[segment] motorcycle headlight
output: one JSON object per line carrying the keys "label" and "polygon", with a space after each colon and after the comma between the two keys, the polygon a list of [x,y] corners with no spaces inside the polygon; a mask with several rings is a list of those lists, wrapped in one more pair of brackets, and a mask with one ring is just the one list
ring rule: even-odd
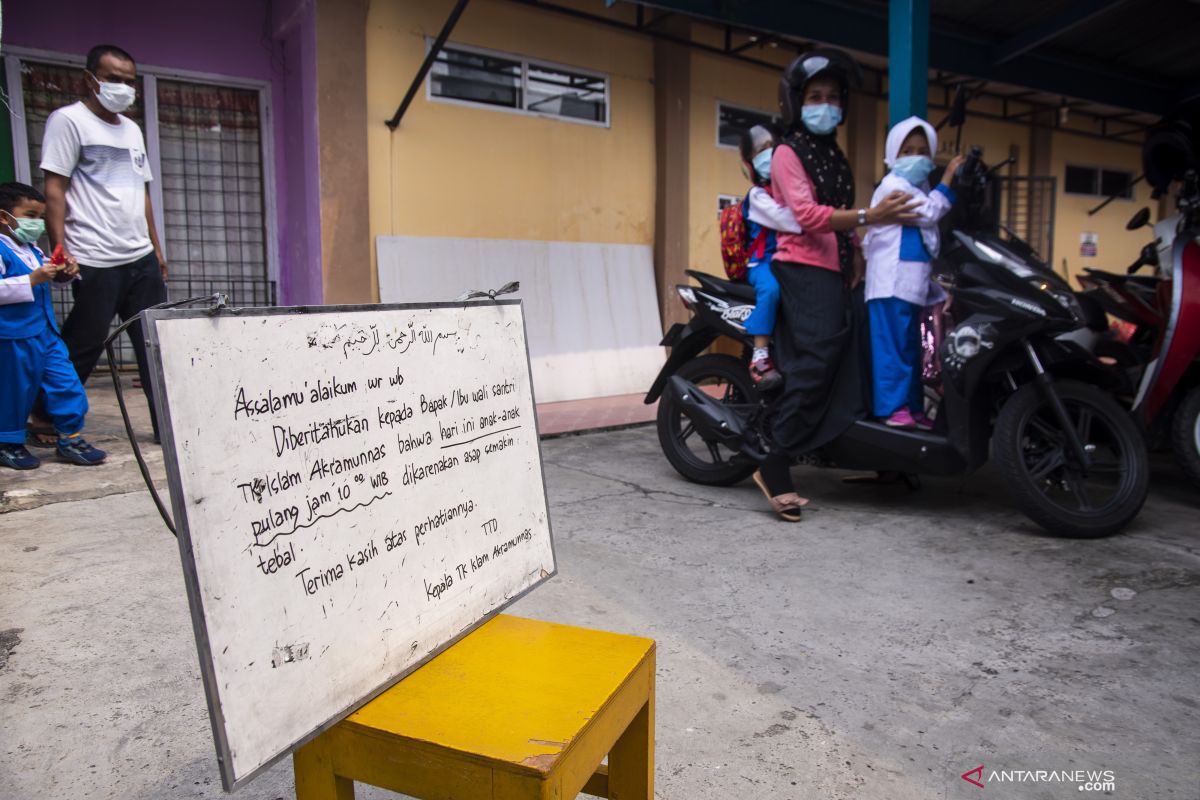
{"label": "motorcycle headlight", "polygon": [[1083,322],[1084,318],[1083,310],[1076,297],[1072,293],[1056,289],[1051,289],[1046,282],[1037,282],[1039,288],[1045,291],[1057,301],[1062,307],[1068,311],[1076,322]]}

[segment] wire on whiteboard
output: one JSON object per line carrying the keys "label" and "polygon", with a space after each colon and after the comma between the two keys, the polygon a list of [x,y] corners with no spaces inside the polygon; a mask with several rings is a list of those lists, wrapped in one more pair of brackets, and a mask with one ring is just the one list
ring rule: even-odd
{"label": "wire on whiteboard", "polygon": [[491,290],[479,290],[471,289],[464,292],[454,299],[457,301],[486,298],[493,300],[500,295],[514,293],[518,291],[520,286],[519,281],[512,281],[497,289]]}
{"label": "wire on whiteboard", "polygon": [[[136,439],[125,401],[116,363],[117,363],[112,343],[131,325],[141,322],[143,315],[139,314],[128,319],[119,326],[106,338],[104,345],[122,419],[142,477],[162,518],[168,529],[173,535],[178,536],[174,523],[151,478],[148,467]],[[213,295],[196,297],[158,304],[145,310],[172,308],[197,303],[206,302],[210,304],[210,314],[226,306],[226,300],[223,294],[218,293]]]}

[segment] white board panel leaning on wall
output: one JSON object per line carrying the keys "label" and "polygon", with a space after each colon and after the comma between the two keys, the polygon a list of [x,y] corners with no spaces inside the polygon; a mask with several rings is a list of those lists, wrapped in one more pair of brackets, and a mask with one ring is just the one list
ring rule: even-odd
{"label": "white board panel leaning on wall", "polygon": [[533,378],[540,403],[646,392],[663,365],[664,355],[651,248],[647,245],[407,236],[381,236],[377,238],[378,278],[382,302],[405,302],[428,297],[456,297],[466,288],[492,288],[517,279],[525,306]]}
{"label": "white board panel leaning on wall", "polygon": [[464,305],[339,307],[234,311],[211,316],[202,311],[151,311],[148,318],[175,517],[223,780],[230,789],[303,740],[338,719],[555,571],[521,305],[503,302]]}

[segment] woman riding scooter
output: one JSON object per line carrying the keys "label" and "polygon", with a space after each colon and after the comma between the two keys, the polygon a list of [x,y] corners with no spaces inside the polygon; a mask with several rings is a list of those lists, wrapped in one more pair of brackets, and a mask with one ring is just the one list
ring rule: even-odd
{"label": "woman riding scooter", "polygon": [[793,212],[803,234],[780,233],[772,268],[782,292],[776,332],[777,366],[786,379],[772,433],[776,445],[754,478],[773,509],[785,521],[799,521],[806,500],[796,493],[789,469],[791,453],[804,453],[821,447],[867,413],[859,319],[864,319],[861,291],[853,291],[862,277],[862,258],[853,232],[857,226],[915,222],[910,195],[894,193],[872,208],[854,210],[855,184],[849,163],[836,141],[836,129],[843,121],[851,83],[857,83],[858,66],[842,51],[818,47],[800,55],[787,67],[779,84],[779,105],[787,136],[784,146],[776,147],[771,166],[773,197]]}

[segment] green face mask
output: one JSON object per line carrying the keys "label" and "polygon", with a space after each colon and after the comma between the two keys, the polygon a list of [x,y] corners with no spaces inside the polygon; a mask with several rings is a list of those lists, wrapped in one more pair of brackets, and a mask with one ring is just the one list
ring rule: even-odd
{"label": "green face mask", "polygon": [[20,241],[27,244],[34,244],[45,234],[45,222],[43,219],[23,218],[17,218],[10,214],[8,215],[15,221],[15,228],[12,232],[15,238]]}

